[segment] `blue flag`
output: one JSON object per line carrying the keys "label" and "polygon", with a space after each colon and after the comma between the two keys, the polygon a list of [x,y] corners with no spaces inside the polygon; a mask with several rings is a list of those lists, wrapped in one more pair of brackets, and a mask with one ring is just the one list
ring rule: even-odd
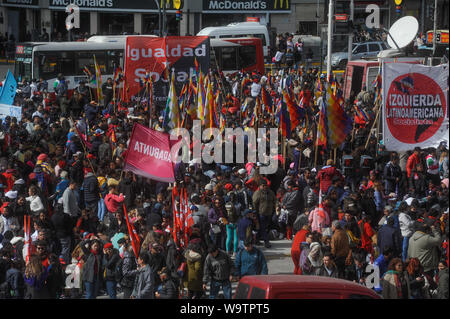
{"label": "blue flag", "polygon": [[0,104],[11,105],[13,104],[16,93],[17,85],[17,83],[12,73],[8,70],[8,72],[4,83],[3,88],[0,93]]}

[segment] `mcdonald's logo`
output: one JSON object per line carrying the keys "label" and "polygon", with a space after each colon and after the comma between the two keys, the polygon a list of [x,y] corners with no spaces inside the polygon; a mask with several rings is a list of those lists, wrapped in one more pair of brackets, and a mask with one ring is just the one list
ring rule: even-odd
{"label": "mcdonald's logo", "polygon": [[289,0],[275,0],[274,7],[274,9],[284,9],[289,10],[290,8],[289,4]]}

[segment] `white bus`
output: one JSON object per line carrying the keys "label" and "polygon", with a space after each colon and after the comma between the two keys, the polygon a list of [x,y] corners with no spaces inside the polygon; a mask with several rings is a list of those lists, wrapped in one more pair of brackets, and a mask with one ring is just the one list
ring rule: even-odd
{"label": "white bus", "polygon": [[20,81],[42,78],[48,82],[49,86],[49,91],[53,93],[53,86],[58,74],[62,73],[68,82],[69,89],[74,89],[82,80],[86,81],[87,77],[83,71],[86,65],[92,74],[94,71],[94,54],[100,67],[102,75],[102,83],[105,83],[108,77],[112,77],[116,66],[124,64],[124,46],[123,42],[108,43],[82,42],[44,42],[42,43],[28,43],[18,44],[16,48],[16,56],[14,74],[16,79]]}
{"label": "white bus", "polygon": [[[113,77],[114,71],[117,66],[124,68],[124,52],[126,36],[93,36],[86,42],[53,42],[27,43],[19,44],[16,49],[15,78],[19,81],[43,78],[49,84],[49,92],[53,92],[54,83],[59,73],[63,74],[67,81],[69,90],[76,88],[82,80],[86,81],[87,77],[83,71],[86,65],[92,74],[94,71],[94,54],[101,70],[102,78],[102,83],[105,83],[108,77]],[[234,73],[242,70],[249,71],[264,72],[264,66],[262,44],[259,38],[234,38],[221,40],[211,39],[211,67],[217,67],[225,73]]]}
{"label": "white bus", "polygon": [[260,38],[262,42],[264,57],[268,58],[270,54],[270,43],[269,33],[267,27],[263,25],[258,22],[243,22],[239,23],[233,23],[226,26],[211,27],[207,27],[201,30],[197,34],[197,36],[208,36],[215,39],[243,37],[253,37]]}

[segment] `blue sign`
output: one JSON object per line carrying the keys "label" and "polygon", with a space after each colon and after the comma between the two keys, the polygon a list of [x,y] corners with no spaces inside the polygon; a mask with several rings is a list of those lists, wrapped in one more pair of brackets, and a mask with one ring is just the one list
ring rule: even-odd
{"label": "blue sign", "polygon": [[5,81],[3,85],[3,88],[0,93],[0,104],[11,105],[13,104],[16,93],[17,85],[17,83],[12,73],[8,70],[8,73],[6,77]]}

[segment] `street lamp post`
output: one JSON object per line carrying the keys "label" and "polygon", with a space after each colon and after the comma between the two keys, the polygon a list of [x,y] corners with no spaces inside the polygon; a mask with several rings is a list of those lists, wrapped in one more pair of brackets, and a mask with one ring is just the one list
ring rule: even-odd
{"label": "street lamp post", "polygon": [[328,28],[327,55],[327,77],[328,81],[330,80],[331,72],[331,61],[332,47],[333,19],[333,10],[334,12],[333,0],[329,0],[328,24]]}
{"label": "street lamp post", "polygon": [[[352,59],[352,52],[353,34],[353,29],[351,29],[349,28],[348,48],[348,60],[346,61],[350,62]],[[350,20],[353,24],[354,14],[354,0],[351,0],[350,5]]]}
{"label": "street lamp post", "polygon": [[160,4],[158,0],[154,0],[158,8],[159,21],[158,19],[159,26],[158,29],[159,27],[159,37],[163,36],[162,35],[162,15],[161,8]]}
{"label": "street lamp post", "polygon": [[436,48],[436,39],[437,21],[437,8],[438,0],[435,0],[434,9],[434,16],[433,33],[433,57],[435,56]]}

